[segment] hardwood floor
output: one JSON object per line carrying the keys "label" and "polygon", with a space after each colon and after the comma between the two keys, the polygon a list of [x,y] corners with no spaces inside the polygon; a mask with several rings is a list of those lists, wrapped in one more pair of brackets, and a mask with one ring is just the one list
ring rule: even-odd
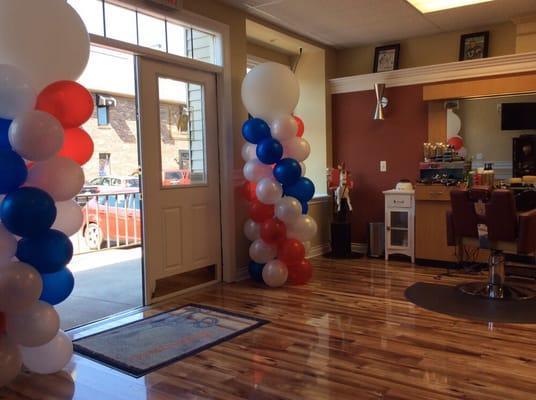
{"label": "hardwood floor", "polygon": [[[463,399],[530,399],[536,397],[536,325],[498,324],[469,321],[434,313],[419,308],[404,300],[403,291],[415,281],[439,282],[433,277],[444,270],[415,267],[405,263],[376,260],[335,261],[319,258],[313,260],[316,275],[308,286],[268,289],[250,282],[222,285],[189,294],[148,310],[144,314],[152,314],[173,306],[193,302],[216,306],[270,320],[269,324],[139,379],[135,379],[78,356],[74,357],[66,372],[48,377],[23,375],[8,388],[0,391],[0,399],[59,399],[124,400],[213,399]],[[458,275],[453,277],[442,277],[440,283],[453,284],[474,280],[476,276]],[[138,319],[142,313],[135,312],[124,320]]]}

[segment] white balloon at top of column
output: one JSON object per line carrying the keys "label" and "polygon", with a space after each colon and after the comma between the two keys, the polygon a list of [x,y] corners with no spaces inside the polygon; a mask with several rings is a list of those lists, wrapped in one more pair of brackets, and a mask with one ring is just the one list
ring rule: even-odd
{"label": "white balloon at top of column", "polygon": [[83,22],[77,12],[63,0],[32,1],[28,0],[1,0],[0,5],[0,64],[10,64],[16,66],[28,74],[31,79],[36,90],[39,91],[49,84],[59,80],[75,80],[83,73],[89,58],[89,36]]}

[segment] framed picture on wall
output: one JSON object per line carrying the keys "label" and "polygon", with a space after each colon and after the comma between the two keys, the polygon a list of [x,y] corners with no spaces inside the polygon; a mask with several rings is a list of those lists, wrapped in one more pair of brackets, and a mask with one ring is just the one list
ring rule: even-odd
{"label": "framed picture on wall", "polygon": [[382,72],[395,70],[399,68],[399,62],[400,44],[395,44],[393,45],[383,46],[375,48],[373,72]]}
{"label": "framed picture on wall", "polygon": [[479,32],[462,35],[460,39],[459,61],[477,59],[485,58],[488,56],[489,36],[489,30],[484,32]]}

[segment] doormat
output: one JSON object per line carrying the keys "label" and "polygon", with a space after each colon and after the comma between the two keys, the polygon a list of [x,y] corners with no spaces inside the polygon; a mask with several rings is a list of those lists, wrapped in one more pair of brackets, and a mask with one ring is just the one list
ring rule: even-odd
{"label": "doormat", "polygon": [[492,300],[477,296],[468,295],[462,292],[455,286],[451,286],[418,282],[407,288],[405,292],[405,297],[414,304],[427,310],[462,318],[487,322],[508,323],[536,323],[536,299],[522,300],[517,301],[513,300]]}
{"label": "doormat", "polygon": [[269,321],[254,318],[220,309],[198,304],[190,304],[79,339],[73,342],[75,351],[80,354],[135,377],[140,377],[148,373],[185,358],[196,354],[204,350],[264,325]]}

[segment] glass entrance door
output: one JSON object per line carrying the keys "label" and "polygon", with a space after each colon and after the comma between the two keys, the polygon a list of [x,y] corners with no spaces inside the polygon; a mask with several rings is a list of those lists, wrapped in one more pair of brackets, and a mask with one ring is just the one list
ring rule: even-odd
{"label": "glass entrance door", "polygon": [[221,242],[217,120],[216,75],[139,57],[137,61],[138,84],[138,106],[140,126],[144,213],[145,299],[147,304],[169,297],[188,289],[219,281],[221,274]]}

